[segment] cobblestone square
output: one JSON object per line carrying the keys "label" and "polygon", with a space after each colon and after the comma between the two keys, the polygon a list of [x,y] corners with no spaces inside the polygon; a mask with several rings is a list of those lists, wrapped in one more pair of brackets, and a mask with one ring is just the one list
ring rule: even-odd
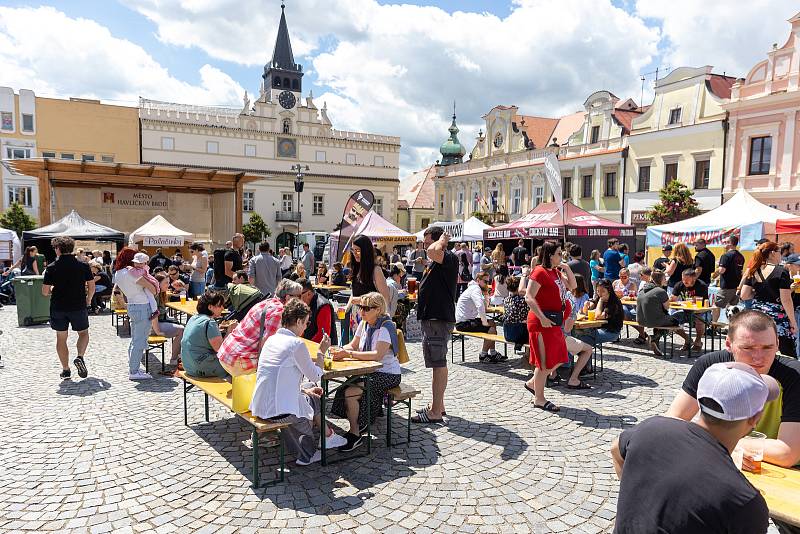
{"label": "cobblestone square", "polygon": [[[557,415],[535,409],[522,381],[528,374],[514,358],[503,364],[477,363],[478,344],[468,341],[467,363],[451,365],[447,398],[448,418],[445,425],[412,427],[412,443],[386,449],[384,419],[380,419],[370,454],[326,466],[296,467],[289,457],[286,483],[258,490],[250,489],[250,438],[246,427],[211,401],[211,423],[203,423],[202,396],[189,394],[190,427],[183,425],[182,387],[179,380],[158,375],[152,381],[132,382],[127,379],[126,351],[129,340],[117,337],[107,314],[90,318],[89,378],[60,382],[53,332],[46,326],[17,328],[14,306],[0,310],[3,408],[0,412],[0,531],[116,532],[252,532],[265,529],[274,532],[555,532],[588,533],[609,532],[613,527],[618,486],[608,452],[611,441],[624,427],[665,411],[691,363],[684,358],[660,361],[628,341],[605,350],[605,370],[592,382],[593,390],[577,393],[559,388],[549,390],[548,397],[563,408]],[[424,391],[414,408],[430,399],[430,373],[423,367],[420,343],[409,343],[411,361],[402,379]],[[276,449],[264,449],[261,456],[274,465]],[[404,413],[393,435],[404,439]]]}

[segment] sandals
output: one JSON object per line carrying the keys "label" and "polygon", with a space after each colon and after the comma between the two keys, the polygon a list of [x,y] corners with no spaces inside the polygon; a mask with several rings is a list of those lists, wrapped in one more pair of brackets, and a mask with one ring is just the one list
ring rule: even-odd
{"label": "sandals", "polygon": [[525,389],[531,393],[531,394],[535,395],[535,391],[533,388],[529,387],[527,383],[524,383],[524,385]]}
{"label": "sandals", "polygon": [[563,379],[557,375],[556,374],[556,378],[552,378],[552,379],[548,376],[547,380],[546,381],[546,387],[550,388],[560,386],[562,383]]}
{"label": "sandals", "polygon": [[592,389],[590,385],[583,381],[580,381],[578,385],[571,385],[567,383],[565,388],[576,390],[583,390]]}
{"label": "sandals", "polygon": [[[426,406],[426,407],[416,410],[416,413],[421,413],[421,412],[426,410],[430,412],[431,408],[430,406]],[[447,416],[446,411],[442,411],[442,417]]]}
{"label": "sandals", "polygon": [[445,421],[441,418],[437,419],[429,417],[429,412],[426,408],[421,411],[415,416],[411,418],[411,423],[428,424],[435,424],[442,423]]}
{"label": "sandals", "polygon": [[560,408],[554,404],[550,401],[545,401],[547,402],[543,405],[538,405],[534,403],[534,406],[539,409],[546,411],[555,413],[560,411]]}

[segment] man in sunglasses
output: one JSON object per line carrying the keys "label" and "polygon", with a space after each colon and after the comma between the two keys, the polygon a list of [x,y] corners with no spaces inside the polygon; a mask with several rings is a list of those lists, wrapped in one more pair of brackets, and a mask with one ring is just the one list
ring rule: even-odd
{"label": "man in sunglasses", "polygon": [[[456,305],[456,329],[465,332],[477,332],[497,334],[495,322],[486,318],[486,298],[490,285],[489,276],[487,272],[478,273],[476,278],[468,284],[467,289],[461,294]],[[479,360],[494,363],[500,362],[501,358],[495,349],[495,343],[490,340],[484,340]]]}

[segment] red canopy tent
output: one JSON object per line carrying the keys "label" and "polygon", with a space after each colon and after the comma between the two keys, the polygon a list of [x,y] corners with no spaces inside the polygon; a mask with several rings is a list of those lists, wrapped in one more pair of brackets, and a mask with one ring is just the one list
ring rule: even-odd
{"label": "red canopy tent", "polygon": [[587,246],[585,248],[598,248],[604,251],[607,238],[614,237],[628,244],[632,252],[635,242],[635,227],[599,217],[583,210],[568,200],[563,204],[563,215],[559,214],[558,205],[554,202],[541,204],[515,221],[499,227],[484,229],[484,241],[526,238],[537,240],[552,239],[563,240]]}
{"label": "red canopy tent", "polygon": [[800,217],[794,217],[796,218],[779,219],[775,221],[776,234],[787,234],[800,233]]}

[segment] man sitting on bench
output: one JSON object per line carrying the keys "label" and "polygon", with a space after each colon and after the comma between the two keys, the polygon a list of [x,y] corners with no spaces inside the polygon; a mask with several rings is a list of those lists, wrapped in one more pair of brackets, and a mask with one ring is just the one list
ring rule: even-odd
{"label": "man sitting on bench", "polygon": [[[489,274],[485,270],[477,274],[474,280],[469,283],[467,288],[458,299],[456,306],[456,330],[463,332],[478,332],[496,334],[497,330],[494,322],[486,318],[486,306],[489,283]],[[484,340],[482,350],[479,356],[479,360],[495,363],[507,358],[499,355],[495,349],[495,342],[490,340]]]}
{"label": "man sitting on bench", "polygon": [[[637,321],[642,327],[654,328],[654,333],[650,338],[650,348],[657,357],[664,357],[658,346],[658,340],[661,334],[665,334],[667,330],[659,330],[658,327],[675,327],[679,326],[676,318],[668,313],[670,301],[665,288],[665,273],[657,270],[652,272],[650,281],[643,286],[637,297]],[[689,337],[683,329],[679,328],[674,332],[685,340],[684,350],[688,349],[690,341]]]}

